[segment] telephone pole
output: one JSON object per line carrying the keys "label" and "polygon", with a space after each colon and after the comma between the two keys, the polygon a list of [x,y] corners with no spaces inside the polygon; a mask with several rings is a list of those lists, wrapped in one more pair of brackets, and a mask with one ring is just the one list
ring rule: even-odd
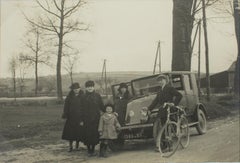
{"label": "telephone pole", "polygon": [[161,73],[161,41],[158,41],[158,43],[156,53],[154,64],[153,74],[155,74],[157,65],[157,61],[158,59],[159,73]]}
{"label": "telephone pole", "polygon": [[102,71],[101,82],[103,83],[104,81],[105,91],[102,92],[104,93],[105,92],[106,97],[107,95],[107,79],[106,66],[106,59],[104,59],[104,61]]}
{"label": "telephone pole", "polygon": [[205,50],[206,66],[206,77],[207,93],[207,100],[210,101],[210,83],[209,68],[209,56],[208,41],[207,28],[206,15],[205,4],[205,0],[202,0],[202,6],[203,22],[204,37],[205,43]]}
{"label": "telephone pole", "polygon": [[200,94],[201,88],[201,82],[200,73],[201,59],[200,61],[201,57],[201,20],[199,20],[198,25],[199,28],[198,29],[199,32],[198,33],[199,37],[198,42],[199,43],[198,46],[198,94],[200,98],[201,94],[201,92]]}

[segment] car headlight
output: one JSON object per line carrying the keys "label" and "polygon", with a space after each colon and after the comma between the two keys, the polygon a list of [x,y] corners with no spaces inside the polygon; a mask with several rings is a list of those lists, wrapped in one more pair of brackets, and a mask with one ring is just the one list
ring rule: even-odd
{"label": "car headlight", "polygon": [[131,110],[129,113],[129,116],[132,117],[136,114]]}

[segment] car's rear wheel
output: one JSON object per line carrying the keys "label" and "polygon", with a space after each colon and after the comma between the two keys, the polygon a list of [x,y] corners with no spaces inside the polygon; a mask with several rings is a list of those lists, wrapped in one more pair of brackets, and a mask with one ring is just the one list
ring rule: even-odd
{"label": "car's rear wheel", "polygon": [[207,122],[205,113],[200,109],[198,109],[197,112],[198,123],[196,127],[197,131],[200,135],[205,134],[207,130]]}

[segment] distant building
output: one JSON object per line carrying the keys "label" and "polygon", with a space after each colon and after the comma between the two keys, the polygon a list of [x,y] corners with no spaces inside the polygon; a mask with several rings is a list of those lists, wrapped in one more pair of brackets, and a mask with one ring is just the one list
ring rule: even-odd
{"label": "distant building", "polygon": [[[231,66],[225,71],[221,72],[211,75],[210,76],[210,83],[211,91],[214,93],[231,93],[234,86],[234,79],[236,62],[237,61],[233,62]],[[201,88],[206,88],[207,84],[206,83],[206,77],[205,77],[201,79]]]}

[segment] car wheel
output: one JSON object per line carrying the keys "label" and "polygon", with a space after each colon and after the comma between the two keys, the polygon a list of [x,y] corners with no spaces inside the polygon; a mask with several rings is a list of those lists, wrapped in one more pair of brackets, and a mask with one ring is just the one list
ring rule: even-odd
{"label": "car wheel", "polygon": [[198,123],[196,127],[197,131],[200,135],[205,134],[207,130],[207,122],[205,113],[200,109],[198,109],[197,112]]}

